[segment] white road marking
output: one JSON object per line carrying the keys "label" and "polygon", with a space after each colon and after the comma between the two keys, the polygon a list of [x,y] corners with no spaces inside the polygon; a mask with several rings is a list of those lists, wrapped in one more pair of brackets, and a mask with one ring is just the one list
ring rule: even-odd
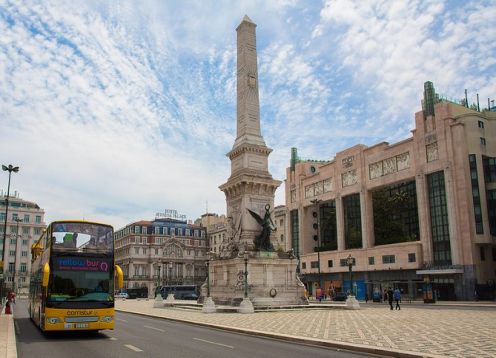
{"label": "white road marking", "polygon": [[117,318],[116,320],[118,321],[125,322],[129,322],[126,320]]}
{"label": "white road marking", "polygon": [[210,341],[201,339],[199,338],[193,338],[193,340],[195,340],[203,342],[212,344],[225,347],[227,348],[234,349],[234,347],[232,346],[227,345],[223,344]]}
{"label": "white road marking", "polygon": [[155,330],[162,332],[165,332],[165,330],[158,328],[150,326],[146,326],[146,325],[143,327]]}
{"label": "white road marking", "polygon": [[118,340],[118,339],[114,337],[110,337],[109,340],[115,341]]}
{"label": "white road marking", "polygon": [[144,351],[132,345],[128,344],[124,345],[124,346],[136,352],[141,352]]}

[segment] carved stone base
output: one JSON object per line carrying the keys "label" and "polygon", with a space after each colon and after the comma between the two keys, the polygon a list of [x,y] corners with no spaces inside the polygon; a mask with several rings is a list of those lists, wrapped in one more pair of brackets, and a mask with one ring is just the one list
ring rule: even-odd
{"label": "carved stone base", "polygon": [[[305,288],[296,274],[297,259],[279,259],[276,252],[253,252],[248,260],[247,269],[248,296],[254,307],[268,307],[288,305],[308,305],[308,301],[305,295]],[[245,260],[241,257],[225,260],[215,260],[210,262],[210,295],[217,305],[239,306],[243,300],[245,288]],[[206,297],[206,283],[202,287],[202,296]]]}
{"label": "carved stone base", "polygon": [[175,303],[175,299],[173,294],[171,293],[169,293],[165,301],[164,302],[164,306],[171,306]]}
{"label": "carved stone base", "polygon": [[252,303],[249,298],[243,298],[243,299],[240,304],[238,311],[240,313],[246,314],[249,313],[254,313],[254,308]]}
{"label": "carved stone base", "polygon": [[163,307],[163,299],[160,293],[155,297],[155,298],[153,307],[155,308],[159,308]]}
{"label": "carved stone base", "polygon": [[346,309],[355,310],[361,309],[360,308],[359,301],[357,300],[355,296],[351,296],[350,294],[346,300]]}
{"label": "carved stone base", "polygon": [[216,311],[216,307],[214,302],[211,297],[206,297],[203,303],[202,310],[203,313],[215,313]]}

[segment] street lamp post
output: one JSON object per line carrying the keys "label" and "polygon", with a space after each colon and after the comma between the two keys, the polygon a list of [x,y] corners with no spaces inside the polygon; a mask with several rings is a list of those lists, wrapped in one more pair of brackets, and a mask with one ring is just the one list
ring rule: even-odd
{"label": "street lamp post", "polygon": [[321,274],[320,254],[321,246],[321,237],[319,227],[320,227],[319,218],[319,206],[318,204],[322,201],[318,199],[311,200],[311,201],[316,207],[316,211],[313,212],[313,216],[316,221],[313,225],[313,227],[316,231],[317,235],[314,235],[314,241],[316,241],[318,246],[317,247],[318,269],[318,273],[319,287],[321,291],[320,295],[322,296],[323,294],[323,284]]}
{"label": "street lamp post", "polygon": [[248,253],[246,250],[244,253],[244,264],[245,268],[244,273],[244,298],[247,299],[248,297],[248,285],[247,281],[248,273],[247,267],[248,259]]}
{"label": "street lamp post", "polygon": [[347,262],[349,269],[350,289],[350,293],[349,296],[354,296],[352,278],[352,268],[354,260],[350,253],[347,259]]}
{"label": "street lamp post", "polygon": [[206,256],[206,261],[205,263],[207,272],[205,273],[207,274],[206,281],[207,295],[203,300],[202,312],[205,313],[212,313],[216,312],[216,308],[215,303],[211,297],[210,296],[210,261],[212,257],[212,253],[211,251],[207,251]]}
{"label": "street lamp post", "polygon": [[7,192],[7,195],[5,201],[5,216],[4,220],[3,243],[3,247],[1,264],[0,269],[0,274],[1,284],[0,288],[1,292],[0,293],[0,297],[4,297],[4,285],[5,281],[4,274],[4,257],[6,256],[5,252],[6,244],[6,238],[7,224],[8,210],[10,190],[10,186],[11,176],[12,172],[17,173],[20,167],[9,164],[8,166],[2,165],[2,171],[8,171],[9,173]]}
{"label": "street lamp post", "polygon": [[211,297],[210,296],[210,273],[209,269],[210,263],[210,252],[207,252],[206,268],[207,278],[207,298]]}
{"label": "street lamp post", "polygon": [[16,276],[17,256],[17,247],[19,236],[19,223],[23,221],[22,219],[18,218],[15,219],[16,223],[16,231],[15,250],[14,263],[13,282],[13,290],[15,293],[17,288],[16,281]]}

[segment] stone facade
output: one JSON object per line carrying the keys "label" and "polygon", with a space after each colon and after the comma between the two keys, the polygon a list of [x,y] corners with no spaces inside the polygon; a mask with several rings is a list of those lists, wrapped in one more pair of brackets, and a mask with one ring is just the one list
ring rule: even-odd
{"label": "stone facade", "polygon": [[[422,297],[425,282],[430,283],[440,299],[473,299],[475,290],[483,290],[489,295],[496,280],[496,224],[495,220],[496,178],[494,162],[496,155],[496,113],[488,110],[479,112],[451,102],[436,100],[432,115],[425,110],[415,113],[415,127],[410,138],[391,145],[385,142],[369,147],[359,144],[337,153],[331,161],[303,161],[298,159],[295,149],[285,182],[288,229],[288,236],[301,260],[301,270],[309,291],[313,293],[319,281],[317,255],[315,248],[319,244],[312,238],[327,239],[320,252],[321,277],[324,281],[326,292],[333,288],[339,290],[349,283],[349,269],[344,261],[350,254],[356,259],[352,270],[353,280],[362,285],[362,297],[390,286],[399,286],[409,296]],[[408,187],[413,188],[409,194],[412,199],[410,212],[391,213],[392,217],[382,217],[383,221],[395,220],[393,216],[406,216],[401,220],[405,234],[383,233],[379,228],[388,226],[381,223],[379,209],[387,209],[376,199],[381,194],[392,200],[393,195],[406,195]],[[319,215],[317,230],[313,226],[316,222],[317,211]],[[329,220],[323,222],[320,217],[324,213]],[[324,191],[324,182],[331,183]]]}
{"label": "stone facade", "polygon": [[157,286],[172,285],[195,285],[199,286],[205,282],[206,270],[205,266],[208,248],[205,227],[189,224],[185,221],[165,218],[161,218],[150,221],[140,221],[132,223],[114,233],[115,243],[115,258],[116,264],[120,265],[124,273],[124,288],[147,287],[149,296],[153,296]]}
{"label": "stone facade", "polygon": [[[31,265],[31,245],[38,240],[43,231],[46,227],[44,220],[44,210],[35,203],[24,200],[16,196],[9,196],[9,204],[7,222],[6,239],[7,239],[5,256],[3,254],[4,264],[4,271],[6,287],[14,289],[20,294],[24,295],[28,293],[30,279]],[[5,222],[5,195],[0,200],[0,256],[2,253],[4,228]]]}

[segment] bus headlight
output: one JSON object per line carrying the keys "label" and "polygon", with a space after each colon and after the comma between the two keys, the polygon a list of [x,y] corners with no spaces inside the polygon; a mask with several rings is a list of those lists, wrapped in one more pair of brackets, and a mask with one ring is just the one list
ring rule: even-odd
{"label": "bus headlight", "polygon": [[49,321],[47,322],[51,324],[61,323],[61,322],[60,318],[54,317],[49,317],[45,320]]}
{"label": "bus headlight", "polygon": [[103,316],[101,319],[102,322],[109,322],[113,321],[113,316]]}

